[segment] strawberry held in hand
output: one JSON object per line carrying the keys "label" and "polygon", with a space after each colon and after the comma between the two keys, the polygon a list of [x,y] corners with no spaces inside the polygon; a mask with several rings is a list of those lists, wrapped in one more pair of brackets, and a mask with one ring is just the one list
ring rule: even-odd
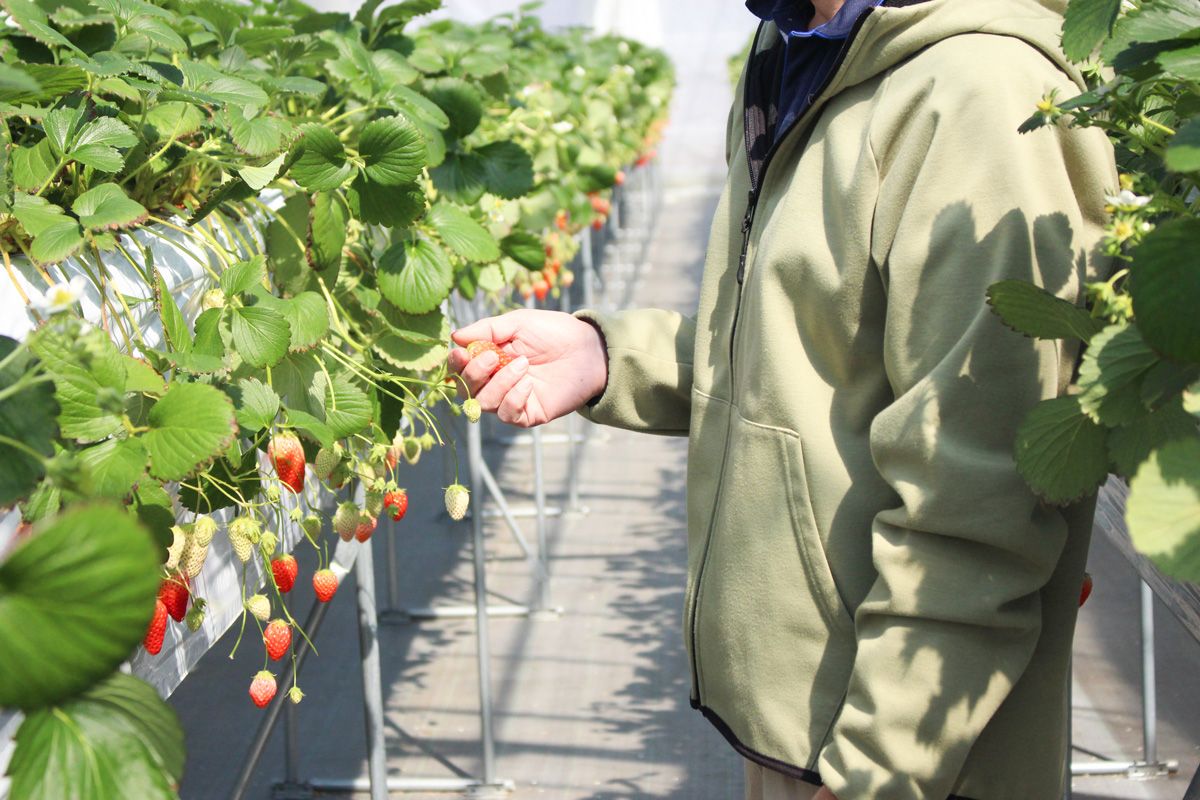
{"label": "strawberry held in hand", "polygon": [[268,445],[267,454],[281,482],[285,484],[294,493],[299,493],[303,490],[305,466],[305,458],[302,446],[299,439],[295,434],[288,432],[282,432],[275,435]]}
{"label": "strawberry held in hand", "polygon": [[497,370],[506,367],[512,360],[512,356],[501,348],[495,342],[487,340],[477,340],[469,343],[466,348],[467,352],[471,359],[476,358],[484,352],[489,351],[495,352],[499,359]]}
{"label": "strawberry held in hand", "polygon": [[271,569],[276,584],[282,593],[288,593],[294,585],[298,572],[298,564],[295,558],[290,554],[285,554],[271,560]]}
{"label": "strawberry held in hand", "polygon": [[268,623],[264,631],[263,637],[268,656],[272,660],[279,660],[286,654],[290,646],[292,637],[289,623],[281,619],[275,619]]}

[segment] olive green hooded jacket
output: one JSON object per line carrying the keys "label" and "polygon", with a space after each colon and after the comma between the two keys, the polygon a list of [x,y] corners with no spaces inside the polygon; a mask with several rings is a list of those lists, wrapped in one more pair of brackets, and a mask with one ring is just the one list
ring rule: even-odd
{"label": "olive green hooded jacket", "polygon": [[1090,529],[1091,505],[1060,509],[1040,504],[1016,471],[1012,454],[1017,427],[1036,402],[1065,392],[1076,353],[1061,342],[1031,340],[1004,327],[985,302],[987,286],[1002,279],[1031,280],[1072,302],[1081,302],[1084,282],[1108,266],[1094,255],[1105,222],[1104,195],[1117,189],[1112,153],[1103,132],[1059,127],[1019,135],[1017,129],[1047,92],[1071,98],[1083,82],[1058,49],[1062,12],[1036,0],[892,0],[861,18],[836,71],[811,108],[764,157],[770,103],[745,106],[740,95],[761,96],[778,30],[764,24],[729,121],[727,182],[713,221],[697,315],[640,309],[611,315],[579,312],[602,330],[609,356],[607,389],[585,414],[597,422],[640,431],[689,436],[688,489],[689,565],[684,631],[693,673],[693,701],[745,757],[829,788],[842,800],[937,800],[951,796],[981,800],[1051,800],[1062,793],[1069,652]]}

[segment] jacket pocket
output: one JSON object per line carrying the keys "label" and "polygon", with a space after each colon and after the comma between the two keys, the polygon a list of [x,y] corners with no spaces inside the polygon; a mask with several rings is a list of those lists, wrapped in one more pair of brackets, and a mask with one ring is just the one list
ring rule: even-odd
{"label": "jacket pocket", "polygon": [[725,463],[694,608],[696,664],[702,703],[717,713],[746,748],[800,767],[811,765],[841,702],[855,651],[853,621],[838,592],[811,511],[799,436],[793,431],[749,422],[734,411],[729,424]]}

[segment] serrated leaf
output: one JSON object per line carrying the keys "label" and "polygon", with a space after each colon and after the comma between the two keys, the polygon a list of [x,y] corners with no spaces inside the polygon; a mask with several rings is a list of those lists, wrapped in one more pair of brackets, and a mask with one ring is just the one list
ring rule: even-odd
{"label": "serrated leaf", "polygon": [[232,107],[227,115],[229,122],[231,137],[236,147],[242,152],[254,158],[278,153],[285,146],[285,137],[291,132],[291,125],[285,121],[271,116],[258,116],[247,120],[239,110]]}
{"label": "serrated leaf", "polygon": [[[1164,158],[1164,162],[1169,169],[1178,172],[1200,172],[1200,117],[1192,119],[1183,125],[1169,141]],[[1200,63],[1200,54],[1196,59]]]}
{"label": "serrated leaf", "polygon": [[160,564],[166,559],[166,550],[174,538],[171,529],[175,524],[176,517],[172,498],[158,481],[143,481],[133,490],[127,510],[130,516],[135,519],[149,532],[156,549],[156,562]]}
{"label": "serrated leaf", "polygon": [[420,73],[410,65],[401,53],[388,49],[378,49],[371,52],[371,59],[378,73],[388,88],[397,85],[411,84],[420,77]]}
{"label": "serrated leaf", "polygon": [[50,102],[79,89],[86,88],[89,79],[83,70],[75,66],[69,66],[49,64],[23,64],[18,68],[31,79],[36,81],[40,88],[36,91],[23,90],[11,85],[8,89],[0,86],[0,102],[16,104]]}
{"label": "serrated leaf", "polygon": [[57,705],[30,713],[16,733],[16,744],[10,768],[12,800],[57,800],[61,798],[97,798],[135,797],[147,800],[171,800],[182,774],[184,761],[184,734],[174,711],[160,698],[151,686],[132,676],[117,672],[81,695]]}
{"label": "serrated leaf", "polygon": [[480,199],[486,190],[487,171],[481,158],[471,153],[448,153],[442,163],[430,172],[437,189],[451,200],[462,205],[473,205]]}
{"label": "serrated leaf", "polygon": [[425,213],[425,194],[417,183],[402,187],[386,187],[370,181],[363,175],[359,175],[353,182],[347,198],[352,213],[364,222],[388,227],[405,228]]}
{"label": "serrated leaf", "polygon": [[22,31],[42,43],[49,46],[66,48],[79,53],[78,48],[68,39],[50,25],[47,15],[37,4],[28,0],[4,0],[4,8],[12,19]]}
{"label": "serrated leaf", "polygon": [[17,547],[0,566],[0,675],[0,705],[29,710],[55,703],[84,689],[115,670],[141,640],[152,611],[158,587],[157,554],[147,534],[131,517],[115,506],[91,504],[64,513]]}
{"label": "serrated leaf", "polygon": [[314,194],[309,216],[308,247],[307,253],[309,264],[314,270],[322,271],[340,266],[347,234],[347,209],[339,196],[328,192]]}
{"label": "serrated leaf", "polygon": [[167,387],[165,379],[146,362],[142,360],[123,353],[122,360],[125,366],[126,379],[125,392],[139,392],[158,396],[166,392]]}
{"label": "serrated leaf", "polygon": [[352,173],[354,167],[347,162],[344,147],[332,132],[316,123],[300,126],[300,138],[296,145],[300,152],[289,173],[301,186],[310,192],[328,191],[340,187]]}
{"label": "serrated leaf", "polygon": [[155,103],[147,110],[145,122],[153,128],[159,142],[188,136],[200,130],[205,118],[199,108],[189,103],[178,101]]}
{"label": "serrated leaf", "polygon": [[52,178],[58,164],[48,139],[43,139],[32,147],[15,147],[11,152],[12,181],[16,189],[32,192],[36,190]]}
{"label": "serrated leaf", "polygon": [[170,52],[181,52],[187,50],[187,44],[165,20],[152,16],[140,15],[132,18],[129,23],[129,29],[138,33]]}
{"label": "serrated leaf", "polygon": [[92,494],[98,497],[117,499],[127,496],[146,470],[148,458],[145,448],[138,438],[110,439],[80,452],[80,459],[88,470],[91,480],[90,489]]}
{"label": "serrated leaf", "polygon": [[227,388],[227,392],[233,398],[238,425],[245,431],[256,431],[270,427],[280,409],[280,399],[273,389],[256,378],[248,378],[240,381],[235,385]]}
{"label": "serrated leaf", "polygon": [[19,66],[4,64],[0,64],[0,98],[17,97],[29,95],[35,96],[42,90],[39,82],[31,75]]}
{"label": "serrated leaf", "polygon": [[174,298],[161,273],[155,270],[155,300],[163,326],[163,331],[167,341],[174,350],[181,352],[186,352],[192,349],[193,341],[186,322]]}
{"label": "serrated leaf", "polygon": [[266,274],[266,256],[259,254],[247,260],[240,261],[228,267],[222,272],[220,277],[222,288],[227,296],[233,296],[249,291],[262,283]]}
{"label": "serrated leaf", "polygon": [[1109,453],[1118,473],[1130,478],[1152,452],[1171,441],[1200,435],[1197,419],[1186,412],[1181,402],[1176,400],[1109,432],[1108,438]]}
{"label": "serrated leaf", "polygon": [[378,288],[385,298],[399,309],[407,313],[422,314],[437,308],[448,295],[453,285],[453,270],[443,250],[426,239],[414,241],[405,241],[391,245],[379,258],[377,265],[378,273],[377,278]]}
{"label": "serrated leaf", "polygon": [[441,107],[425,96],[406,86],[394,86],[389,89],[388,95],[391,99],[399,103],[409,114],[414,120],[423,121],[439,129],[443,130],[449,127],[451,121]]}
{"label": "serrated leaf", "polygon": [[289,324],[279,313],[260,306],[237,307],[230,310],[230,321],[234,346],[245,362],[256,367],[272,366],[280,361],[287,352],[289,346],[291,333]]}
{"label": "serrated leaf", "polygon": [[56,399],[60,408],[58,420],[62,436],[86,442],[99,441],[123,429],[121,414],[115,403],[102,401],[122,398],[125,387],[125,369],[121,354],[106,334],[98,329],[88,328],[77,334],[54,328],[45,328],[31,340],[30,346],[54,381]]}
{"label": "serrated leaf", "polygon": [[227,449],[237,430],[232,403],[226,395],[212,386],[193,383],[174,383],[168,392],[149,411],[150,430],[141,436],[151,460],[150,474],[161,480],[182,480],[204,465],[209,463]]}
{"label": "serrated leaf", "polygon": [[1094,420],[1110,427],[1127,423],[1144,413],[1140,392],[1140,380],[1158,362],[1158,357],[1146,344],[1135,326],[1123,324],[1109,326],[1094,336],[1084,355],[1079,372],[1078,384],[1081,390],[1079,401],[1082,408]]}
{"label": "serrated leaf", "polygon": [[48,202],[45,198],[19,193],[14,196],[13,215],[34,239],[29,253],[38,263],[54,263],[64,260],[79,250],[83,243],[83,232],[77,220],[65,214],[62,208]]}
{"label": "serrated leaf", "polygon": [[531,270],[541,270],[545,264],[545,249],[541,238],[524,230],[515,230],[501,241],[500,246],[503,253],[525,268]]}
{"label": "serrated leaf", "polygon": [[332,447],[337,438],[332,429],[321,420],[308,412],[292,408],[287,408],[286,413],[289,424],[307,434],[317,441],[324,447]]}
{"label": "serrated leaf", "polygon": [[367,178],[380,185],[393,187],[410,183],[418,176],[425,165],[425,147],[421,135],[412,122],[403,117],[395,116],[370,121],[364,128],[359,141],[359,151],[365,162],[364,170]]}
{"label": "serrated leaf", "polygon": [[1200,307],[1200,281],[1197,281],[1194,257],[1196,242],[1200,240],[1200,219],[1186,218],[1165,222],[1148,234],[1133,252],[1134,264],[1131,270],[1130,287],[1137,326],[1147,343],[1165,356],[1184,362],[1200,362],[1200,315],[1194,311]]}
{"label": "serrated leaf", "polygon": [[324,415],[324,421],[336,438],[343,438],[360,432],[367,427],[372,418],[372,407],[368,396],[357,386],[342,374],[334,374],[332,384],[326,384]]}
{"label": "serrated leaf", "polygon": [[227,105],[255,108],[263,108],[269,104],[269,99],[265,91],[259,86],[244,79],[232,76],[222,76],[210,82],[202,88],[204,93]]}
{"label": "serrated leaf", "polygon": [[266,187],[279,173],[281,167],[285,161],[286,155],[281,153],[276,158],[261,166],[247,166],[238,169],[238,175],[250,188],[259,191]]}
{"label": "serrated leaf", "polygon": [[1104,38],[1110,34],[1120,8],[1120,0],[1071,0],[1067,7],[1064,19],[1062,38],[1062,47],[1067,57],[1075,62],[1087,59]]}
{"label": "serrated leaf", "polygon": [[484,170],[484,183],[488,192],[505,199],[513,199],[523,196],[532,190],[534,184],[533,159],[520,145],[510,141],[493,142],[475,150],[475,154],[482,162]]}
{"label": "serrated leaf", "polygon": [[1043,401],[1028,414],[1018,430],[1015,454],[1018,471],[1037,494],[1052,503],[1063,504],[1074,501],[1094,491],[1106,478],[1108,471],[1108,459],[1105,430],[1084,413],[1076,396],[1066,396]]}
{"label": "serrated leaf", "polygon": [[1075,338],[1087,341],[1104,327],[1104,323],[1092,317],[1087,311],[1064,300],[1029,282],[1016,280],[1009,280],[992,284],[987,291],[988,302],[1006,325],[1023,334],[1041,339],[1054,339]]}
{"label": "serrated leaf", "polygon": [[138,224],[146,219],[149,212],[139,203],[128,197],[121,187],[113,183],[103,183],[78,196],[72,205],[72,209],[84,227],[90,230],[111,230]]}
{"label": "serrated leaf", "polygon": [[1169,74],[1175,77],[1193,81],[1200,80],[1200,45],[1194,45],[1187,47],[1175,48],[1159,54],[1156,58],[1157,63]]}
{"label": "serrated leaf", "polygon": [[[56,421],[58,407],[54,397],[54,386],[45,382],[28,386],[21,391],[0,400],[0,436],[20,443],[47,458],[54,454],[53,444],[58,432]],[[0,506],[8,505],[28,494],[44,473],[42,462],[25,449],[19,449],[0,441]],[[0,370],[0,386],[11,387],[32,367],[29,352],[13,355],[19,344],[12,338],[0,336],[0,362],[11,358]]]}
{"label": "serrated leaf", "polygon": [[[447,129],[448,135],[453,138],[462,138],[474,131],[481,121],[483,110],[482,98],[473,86],[460,78],[447,77],[434,81],[425,94],[446,113],[450,123]],[[415,53],[409,56],[411,62],[415,64]]]}
{"label": "serrated leaf", "polygon": [[425,371],[432,369],[445,362],[449,351],[447,346],[440,344],[428,344],[416,343],[396,335],[388,334],[375,341],[373,346],[378,355],[393,367],[402,370]]}
{"label": "serrated leaf", "polygon": [[307,261],[305,239],[309,209],[309,199],[301,193],[290,196],[282,208],[276,211],[274,217],[264,231],[265,247],[275,286],[286,292],[302,291],[307,285],[312,272]]}
{"label": "serrated leaf", "polygon": [[469,261],[484,263],[498,259],[501,254],[499,245],[491,234],[465,211],[447,203],[438,203],[433,206],[429,214],[429,222],[447,246],[461,257]]}
{"label": "serrated leaf", "polygon": [[1143,464],[1130,484],[1130,493],[1126,507],[1126,521],[1135,547],[1150,558],[1166,574],[1181,580],[1200,582],[1200,440],[1189,439],[1170,443],[1157,451]]}
{"label": "serrated leaf", "polygon": [[1101,54],[1106,63],[1112,63],[1117,55],[1134,43],[1148,44],[1177,38],[1184,32],[1200,27],[1200,10],[1188,0],[1157,0],[1153,3],[1144,4],[1121,17],[1114,26],[1111,38],[1102,46]]}
{"label": "serrated leaf", "polygon": [[311,291],[302,292],[290,298],[283,299],[261,290],[255,293],[257,307],[267,308],[278,314],[287,321],[291,334],[289,350],[293,352],[308,350],[324,338],[329,328],[329,315],[325,299],[318,293]]}

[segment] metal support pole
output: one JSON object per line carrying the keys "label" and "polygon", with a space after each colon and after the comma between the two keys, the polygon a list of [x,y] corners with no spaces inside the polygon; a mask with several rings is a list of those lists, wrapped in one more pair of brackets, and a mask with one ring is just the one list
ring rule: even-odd
{"label": "metal support pole", "polygon": [[[487,611],[487,599],[483,520],[483,513],[475,513],[472,517],[476,635],[480,706],[481,746],[484,784],[495,783],[494,745],[492,723],[489,648],[489,619]],[[470,425],[467,432],[471,490],[478,502],[482,495],[482,474],[485,467],[482,454],[481,434],[478,426]]]}
{"label": "metal support pole", "polygon": [[[285,704],[284,719],[285,781],[286,785],[295,785],[298,781],[298,746],[297,711],[296,704],[289,702]],[[290,614],[292,603],[286,597],[284,602]]]}
{"label": "metal support pole", "polygon": [[[263,718],[247,751],[246,757],[229,800],[242,800],[268,740],[277,722],[281,709],[285,703],[291,705],[286,691],[277,694],[265,711]],[[310,638],[315,638],[324,618],[328,605],[314,600],[313,604],[303,626]],[[286,686],[294,682],[296,672],[302,665],[311,649],[307,640],[302,638],[296,648],[296,658],[285,679],[282,684]]]}
{"label": "metal support pole", "polygon": [[1073,770],[1072,766],[1073,744],[1073,658],[1070,654],[1068,658],[1066,708],[1065,782],[1063,796],[1063,800],[1072,800],[1072,778]]}
{"label": "metal support pole", "polygon": [[385,744],[380,660],[378,648],[378,632],[372,546],[370,540],[361,546],[357,555],[355,566],[357,589],[360,651],[364,697],[364,714],[371,796],[372,800],[388,800],[386,751]]}
{"label": "metal support pole", "polygon": [[1182,800],[1200,800],[1200,769],[1198,769],[1194,775]]}
{"label": "metal support pole", "polygon": [[388,584],[388,609],[393,610],[399,607],[399,577],[396,540],[395,523],[389,520],[385,524],[383,532],[386,538],[386,552],[388,572],[387,576]]}
{"label": "metal support pole", "polygon": [[534,470],[534,484],[536,517],[535,521],[538,546],[537,561],[539,566],[537,577],[538,588],[535,609],[541,611],[550,609],[549,565],[547,536],[546,505],[545,501],[543,452],[540,427],[534,427],[532,431],[534,438],[533,452]]}
{"label": "metal support pole", "polygon": [[1157,715],[1154,616],[1154,596],[1151,587],[1145,582],[1141,580],[1141,631],[1142,665],[1144,761],[1149,764],[1157,763]]}

